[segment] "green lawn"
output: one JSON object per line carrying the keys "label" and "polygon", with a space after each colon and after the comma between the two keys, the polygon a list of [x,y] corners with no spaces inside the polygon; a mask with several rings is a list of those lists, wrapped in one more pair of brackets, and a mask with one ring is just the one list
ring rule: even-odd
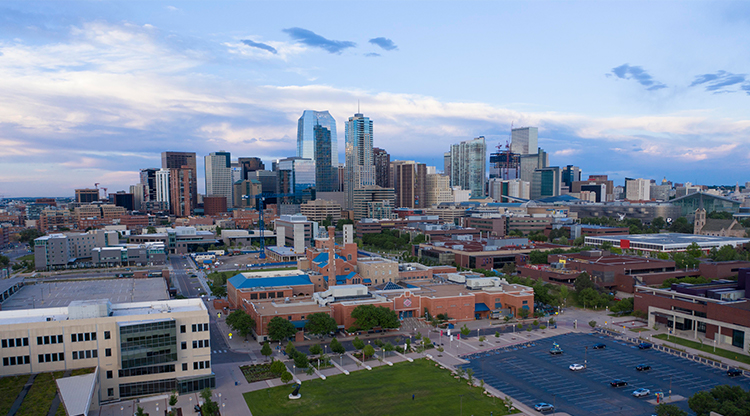
{"label": "green lawn", "polygon": [[431,361],[420,359],[412,363],[404,362],[390,366],[374,367],[372,371],[362,370],[353,372],[349,375],[330,376],[326,381],[319,379],[303,382],[300,392],[303,398],[289,401],[288,396],[294,388],[292,384],[279,387],[250,392],[243,395],[253,415],[273,416],[300,415],[310,416],[339,415],[430,415],[459,414],[462,394],[463,415],[506,415],[507,411],[499,398],[487,398],[479,387],[470,388],[465,380],[456,380],[448,370],[441,370]]}
{"label": "green lawn", "polygon": [[6,415],[27,381],[30,375],[26,375],[12,376],[3,377],[0,381],[0,415]]}
{"label": "green lawn", "polygon": [[660,334],[653,336],[656,338],[702,351],[708,353],[741,362],[746,364],[750,364],[750,356],[732,351],[719,348],[716,348],[714,353],[713,343],[705,342],[702,347],[700,342],[699,342],[673,336],[667,336],[667,334]]}
{"label": "green lawn", "polygon": [[49,411],[52,401],[57,393],[57,389],[55,379],[63,377],[63,372],[56,372],[54,373],[44,373],[37,375],[17,414],[20,415],[37,416],[46,416]]}

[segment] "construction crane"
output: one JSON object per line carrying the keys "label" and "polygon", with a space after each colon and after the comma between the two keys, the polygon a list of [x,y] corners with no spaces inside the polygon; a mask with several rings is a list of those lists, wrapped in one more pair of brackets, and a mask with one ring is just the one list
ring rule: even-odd
{"label": "construction crane", "polygon": [[513,126],[513,122],[511,122],[511,126],[508,138],[505,144],[498,144],[497,149],[500,160],[498,164],[499,171],[501,179],[506,180],[510,179],[509,176],[509,172],[512,165],[513,165],[511,147]]}
{"label": "construction crane", "polygon": [[265,237],[264,208],[264,200],[272,198],[277,198],[295,197],[293,198],[310,197],[315,198],[314,194],[299,192],[301,193],[287,193],[283,194],[263,193],[254,196],[248,195],[243,195],[242,199],[256,198],[256,208],[259,213],[259,222],[260,240],[259,259],[265,259]]}

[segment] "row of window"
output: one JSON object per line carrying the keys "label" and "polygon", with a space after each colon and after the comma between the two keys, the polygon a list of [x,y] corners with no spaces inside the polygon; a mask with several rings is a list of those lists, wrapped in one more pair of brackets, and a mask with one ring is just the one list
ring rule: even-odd
{"label": "row of window", "polygon": [[27,346],[29,345],[28,337],[24,338],[16,338],[2,339],[1,344],[3,349],[4,348],[9,348]]}
{"label": "row of window", "polygon": [[206,369],[210,368],[210,360],[205,361],[193,362],[193,369],[195,370],[202,369]]}
{"label": "row of window", "polygon": [[51,336],[38,336],[37,339],[37,345],[59,344],[63,344],[63,335],[53,335]]}
{"label": "row of window", "polygon": [[284,292],[265,292],[261,293],[251,293],[250,298],[252,300],[270,298],[268,299],[279,298],[283,298],[284,296]]}
{"label": "row of window", "polygon": [[[146,375],[154,374],[169,373],[175,372],[175,364],[169,364],[167,365],[161,365],[128,369],[118,371],[118,376],[122,378],[122,377],[126,377]],[[108,378],[111,378],[109,372],[108,373]]]}
{"label": "row of window", "polygon": [[64,361],[64,353],[60,352],[61,353],[55,353],[39,354],[38,357],[38,362],[41,363],[51,362]]}
{"label": "row of window", "polygon": [[[208,323],[204,323],[202,324],[192,324],[192,332],[205,332],[209,331],[209,325]],[[181,332],[185,334],[184,327],[184,326],[181,326]]]}
{"label": "row of window", "polygon": [[193,340],[193,347],[194,349],[199,348],[208,348],[209,346],[209,340]]}
{"label": "row of window", "polygon": [[26,355],[28,356],[8,357],[3,357],[3,366],[10,366],[17,365],[30,364],[30,356]]}
{"label": "row of window", "polygon": [[97,340],[97,336],[96,332],[87,332],[85,333],[77,333],[71,334],[71,342],[76,342],[93,341]]}
{"label": "row of window", "polygon": [[98,351],[96,350],[86,350],[82,351],[73,351],[72,354],[72,358],[73,360],[84,359],[97,358],[98,356]]}

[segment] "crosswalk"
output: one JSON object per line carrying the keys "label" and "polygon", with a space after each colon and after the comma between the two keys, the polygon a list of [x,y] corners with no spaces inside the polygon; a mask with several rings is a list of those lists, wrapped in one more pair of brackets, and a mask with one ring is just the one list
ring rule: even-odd
{"label": "crosswalk", "polygon": [[213,350],[212,353],[215,354],[226,353],[229,351],[225,349],[226,350]]}

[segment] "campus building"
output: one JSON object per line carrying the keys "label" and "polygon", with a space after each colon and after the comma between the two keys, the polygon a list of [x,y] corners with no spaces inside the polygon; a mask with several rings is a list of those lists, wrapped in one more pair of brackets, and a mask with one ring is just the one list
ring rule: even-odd
{"label": "campus building", "polygon": [[620,235],[607,235],[589,236],[585,237],[585,245],[598,246],[608,243],[613,247],[624,249],[638,250],[648,252],[676,252],[685,251],[687,247],[694,243],[698,245],[703,252],[708,252],[713,248],[718,249],[727,245],[734,247],[740,247],[750,242],[750,238],[739,238],[701,235],[674,233],[660,233],[658,234]]}
{"label": "campus building", "polygon": [[5,376],[70,370],[95,367],[97,376],[90,386],[78,386],[82,389],[90,389],[95,407],[100,403],[132,397],[177,391],[183,393],[198,391],[206,387],[215,387],[215,377],[211,369],[211,354],[208,310],[200,299],[178,300],[112,304],[107,300],[73,301],[66,307],[0,311],[0,355],[2,359],[0,375]]}

